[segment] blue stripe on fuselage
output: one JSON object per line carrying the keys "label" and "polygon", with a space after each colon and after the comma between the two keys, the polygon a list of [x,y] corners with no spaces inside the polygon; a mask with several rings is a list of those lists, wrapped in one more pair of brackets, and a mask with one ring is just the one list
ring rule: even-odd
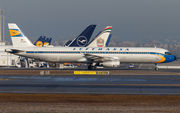
{"label": "blue stripe on fuselage", "polygon": [[81,53],[86,54],[143,54],[156,55],[160,55],[166,59],[166,60],[160,63],[165,63],[174,61],[175,60],[175,56],[173,55],[166,55],[161,53],[151,52],[113,52],[113,51],[111,52],[107,51],[109,52],[105,51],[87,51],[89,52],[85,51],[80,51],[82,52],[78,51],[26,51],[27,54],[31,54],[38,53],[42,54],[46,53],[46,54],[50,53],[53,54],[51,53],[58,54],[56,53],[60,54],[58,53],[63,54],[68,54],[66,53],[71,54],[78,54],[76,53],[81,54]]}

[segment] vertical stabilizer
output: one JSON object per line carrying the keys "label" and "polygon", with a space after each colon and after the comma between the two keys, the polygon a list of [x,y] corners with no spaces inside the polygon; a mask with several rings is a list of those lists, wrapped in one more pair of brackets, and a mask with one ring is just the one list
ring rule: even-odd
{"label": "vertical stabilizer", "polygon": [[38,47],[42,47],[45,41],[46,36],[45,38],[45,36],[40,36],[40,38],[33,44]]}
{"label": "vertical stabilizer", "polygon": [[9,30],[12,42],[12,43],[14,47],[35,47],[31,42],[23,33],[15,23],[8,23]]}
{"label": "vertical stabilizer", "polygon": [[108,26],[100,33],[98,33],[100,34],[96,36],[87,47],[106,47],[107,43],[108,45],[109,39],[112,37],[110,36],[109,38],[110,33],[112,29],[112,26]]}
{"label": "vertical stabilizer", "polygon": [[66,43],[64,46],[68,46],[72,41],[73,40],[70,40],[67,42]]}
{"label": "vertical stabilizer", "polygon": [[88,44],[90,38],[96,26],[97,25],[91,25],[87,26],[87,27],[79,36],[69,43],[69,45],[66,44],[65,46],[74,47],[86,47]]}
{"label": "vertical stabilizer", "polygon": [[46,38],[46,40],[44,42],[44,46],[49,46],[51,43],[52,38]]}
{"label": "vertical stabilizer", "polygon": [[112,36],[111,34],[110,34],[106,43],[106,47],[108,47],[110,40]]}

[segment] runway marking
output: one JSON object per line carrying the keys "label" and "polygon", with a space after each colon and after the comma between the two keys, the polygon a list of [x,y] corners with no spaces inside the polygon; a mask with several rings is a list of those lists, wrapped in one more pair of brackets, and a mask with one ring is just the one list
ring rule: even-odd
{"label": "runway marking", "polygon": [[36,76],[38,75],[34,75],[29,78],[32,78]]}
{"label": "runway marking", "polygon": [[96,74],[96,71],[74,71],[74,74]]}
{"label": "runway marking", "polygon": [[8,80],[10,79],[0,79],[0,81]]}
{"label": "runway marking", "polygon": [[79,84],[82,85],[98,85],[96,86],[101,85],[113,85],[126,86],[180,86],[180,84]]}

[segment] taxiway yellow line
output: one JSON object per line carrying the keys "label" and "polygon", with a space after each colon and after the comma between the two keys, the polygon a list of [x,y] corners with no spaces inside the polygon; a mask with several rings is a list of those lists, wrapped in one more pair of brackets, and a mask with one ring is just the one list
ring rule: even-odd
{"label": "taxiway yellow line", "polygon": [[8,80],[10,79],[0,79],[0,81]]}

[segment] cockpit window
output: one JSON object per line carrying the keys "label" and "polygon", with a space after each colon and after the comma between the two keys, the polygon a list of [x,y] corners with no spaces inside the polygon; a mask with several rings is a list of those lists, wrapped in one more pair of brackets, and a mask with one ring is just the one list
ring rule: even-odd
{"label": "cockpit window", "polygon": [[166,55],[173,55],[169,52],[165,52]]}

